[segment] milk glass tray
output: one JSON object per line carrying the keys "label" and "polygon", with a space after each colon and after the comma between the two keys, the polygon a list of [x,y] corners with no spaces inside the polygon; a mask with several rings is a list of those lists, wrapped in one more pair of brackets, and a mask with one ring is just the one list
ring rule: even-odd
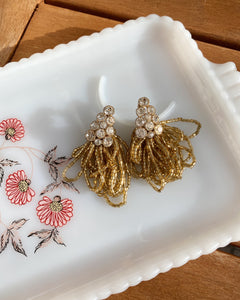
{"label": "milk glass tray", "polygon": [[[102,299],[155,276],[159,273],[184,264],[231,242],[240,240],[240,133],[239,103],[240,81],[234,63],[216,65],[206,60],[182,24],[169,18],[151,15],[91,35],[33,56],[16,63],[11,63],[0,69],[0,120],[20,119],[25,131],[24,138],[19,134],[19,141],[5,140],[4,135],[0,135],[0,177],[1,181],[0,208],[1,221],[0,228],[1,242],[0,267],[0,299]],[[128,204],[121,208],[112,208],[93,193],[89,191],[83,179],[71,185],[61,182],[61,172],[73,148],[85,142],[84,135],[90,124],[105,103],[116,107],[116,132],[128,142],[133,129],[137,99],[145,95],[165,118],[183,117],[198,119],[202,124],[201,134],[192,140],[198,164],[193,169],[185,170],[182,180],[167,184],[162,193],[157,193],[143,181],[133,179],[128,194]],[[46,195],[51,199],[56,195],[73,200],[73,216],[67,224],[49,235],[52,227],[39,222],[36,212],[37,203]],[[11,204],[6,194],[6,181],[14,189],[10,174],[16,173],[15,177],[20,179],[18,170],[22,170],[31,181],[32,201],[22,206]],[[21,124],[12,120],[14,126],[21,130]]]}

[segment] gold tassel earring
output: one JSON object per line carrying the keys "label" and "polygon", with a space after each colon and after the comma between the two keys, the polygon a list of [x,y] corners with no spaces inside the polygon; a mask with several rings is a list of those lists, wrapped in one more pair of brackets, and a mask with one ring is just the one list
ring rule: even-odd
{"label": "gold tassel earring", "polygon": [[[68,165],[63,172],[63,179],[69,182],[74,181],[80,178],[83,173],[87,184],[90,190],[94,192],[100,197],[104,197],[109,205],[116,207],[120,207],[126,203],[127,193],[130,183],[130,174],[127,163],[128,145],[117,135],[116,135],[114,127],[115,120],[113,116],[114,112],[114,108],[109,105],[104,107],[103,111],[97,115],[96,120],[91,123],[90,128],[85,135],[87,140],[85,144],[73,150],[72,155],[73,160]],[[77,176],[73,178],[66,177],[68,171],[78,160],[81,169]],[[111,198],[122,197],[121,201],[117,203],[113,202]]]}
{"label": "gold tassel earring", "polygon": [[[160,121],[156,111],[155,107],[149,104],[149,98],[143,97],[138,100],[138,107],[136,111],[137,116],[136,123],[136,127],[132,133],[131,142],[129,153],[129,166],[131,174],[135,177],[145,179],[156,191],[160,192],[168,182],[171,182],[182,178],[182,174],[185,167],[192,168],[196,161],[192,146],[190,140],[200,132],[201,125],[198,121],[191,119],[176,118],[164,121]],[[188,136],[180,129],[176,127],[167,125],[176,122],[185,122],[197,125],[195,132]]]}

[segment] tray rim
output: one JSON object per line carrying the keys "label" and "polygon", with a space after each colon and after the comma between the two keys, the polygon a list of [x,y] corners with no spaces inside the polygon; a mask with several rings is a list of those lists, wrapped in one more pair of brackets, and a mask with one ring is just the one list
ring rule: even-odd
{"label": "tray rim", "polygon": [[[98,39],[106,35],[129,28],[134,24],[157,20],[167,23],[172,24],[184,34],[188,41],[189,45],[193,48],[195,52],[202,60],[205,69],[219,90],[221,98],[226,106],[231,112],[236,123],[240,128],[240,118],[238,110],[240,109],[238,102],[240,102],[240,72],[237,71],[236,66],[233,62],[229,62],[222,64],[214,64],[205,59],[197,44],[192,38],[190,33],[181,22],[175,21],[171,18],[166,16],[161,17],[155,14],[152,14],[146,17],[140,17],[135,20],[130,20],[122,24],[118,24],[112,28],[106,28],[98,33],[94,33],[89,36],[83,36],[76,40],[65,44],[60,44],[52,49],[48,49],[41,53],[36,53],[27,58],[23,58],[17,62],[11,62],[0,68],[0,74],[8,70],[13,70],[17,67],[23,67],[30,62],[36,62],[40,59],[56,53],[60,53],[75,45],[90,42],[94,39]],[[151,265],[143,258],[140,264],[136,265],[123,272],[112,278],[110,282],[106,275],[108,282],[102,284],[105,278],[100,278],[96,288],[94,289],[90,281],[89,287],[85,287],[85,291],[90,290],[84,294],[89,294],[83,299],[95,300],[99,300],[107,298],[112,294],[119,293],[125,291],[128,287],[137,285],[142,281],[149,280],[161,273],[167,272],[172,268],[180,267],[189,261],[197,258],[202,255],[214,252],[218,247],[222,247],[232,242],[240,240],[240,215],[236,218],[231,220],[222,232],[212,233],[205,237],[205,241],[201,241],[201,246],[198,245],[182,252],[180,254],[169,257],[167,261],[162,261],[160,256],[156,254],[152,259]],[[82,296],[82,285],[70,291],[57,295],[57,299],[66,299],[66,294],[69,300]],[[229,80],[232,83],[229,85]]]}

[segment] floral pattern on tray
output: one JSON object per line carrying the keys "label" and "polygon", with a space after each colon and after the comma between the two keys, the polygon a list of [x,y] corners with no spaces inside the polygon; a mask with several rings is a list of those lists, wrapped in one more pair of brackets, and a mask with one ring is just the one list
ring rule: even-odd
{"label": "floral pattern on tray", "polygon": [[[22,146],[18,146],[14,144],[24,138],[25,130],[21,121],[15,118],[10,119],[4,120],[0,123],[0,135],[4,136],[5,140],[0,149],[10,149],[21,150],[25,152],[29,159],[31,164],[31,174],[27,174],[20,162],[12,160],[8,158],[4,158],[0,160],[0,186],[2,189],[5,182],[5,189],[6,199],[1,200],[9,200],[11,204],[21,206],[26,205],[37,198],[36,209],[36,213],[40,222],[51,228],[44,228],[30,233],[27,237],[37,237],[41,240],[36,246],[34,252],[48,245],[51,241],[61,245],[66,246],[61,237],[59,232],[59,228],[67,224],[73,216],[73,201],[66,197],[62,199],[60,195],[63,188],[79,193],[79,190],[70,182],[63,181],[59,168],[67,163],[72,159],[65,156],[57,157],[57,145],[46,153],[32,147]],[[21,228],[28,220],[22,218],[15,220],[9,225],[5,225],[0,216],[0,225],[6,229],[0,231],[0,254],[10,247],[7,245],[12,244],[12,248],[19,253],[27,256],[20,237]],[[40,159],[47,166],[46,171],[48,171],[53,181],[43,188],[39,196],[35,194],[34,186],[36,183],[32,182],[33,168],[33,157]],[[56,195],[51,198],[46,195],[48,193],[56,191]],[[11,168],[15,168],[13,173]],[[20,165],[22,166],[16,170]]]}

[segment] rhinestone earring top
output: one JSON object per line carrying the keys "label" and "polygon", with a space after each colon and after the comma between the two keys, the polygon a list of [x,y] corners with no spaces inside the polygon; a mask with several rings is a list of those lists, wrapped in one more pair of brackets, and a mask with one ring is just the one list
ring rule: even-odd
{"label": "rhinestone earring top", "polygon": [[[90,190],[95,192],[99,197],[104,197],[109,205],[116,207],[120,207],[126,203],[127,193],[130,183],[130,174],[127,163],[128,145],[117,135],[113,126],[115,122],[114,116],[114,108],[109,105],[104,107],[103,112],[98,113],[95,121],[90,124],[90,128],[85,135],[87,142],[83,145],[73,150],[72,155],[73,160],[68,165],[63,172],[63,178],[67,181],[74,181],[80,178],[83,173],[87,184]],[[67,177],[68,170],[79,161],[81,170],[76,177],[72,178]],[[112,200],[118,197],[122,197],[122,199],[119,203]]]}
{"label": "rhinestone earring top", "polygon": [[[190,140],[200,132],[201,125],[198,121],[191,119],[176,118],[164,121],[160,121],[154,106],[150,105],[149,98],[143,97],[138,100],[138,106],[136,112],[137,118],[135,123],[136,127],[132,133],[131,142],[129,153],[129,166],[131,174],[135,177],[145,179],[156,191],[160,192],[168,182],[174,181],[182,178],[183,169],[187,167],[189,168],[193,167],[196,161],[192,145]],[[188,136],[180,129],[176,127],[167,125],[176,122],[185,122],[197,125],[195,132]]]}

